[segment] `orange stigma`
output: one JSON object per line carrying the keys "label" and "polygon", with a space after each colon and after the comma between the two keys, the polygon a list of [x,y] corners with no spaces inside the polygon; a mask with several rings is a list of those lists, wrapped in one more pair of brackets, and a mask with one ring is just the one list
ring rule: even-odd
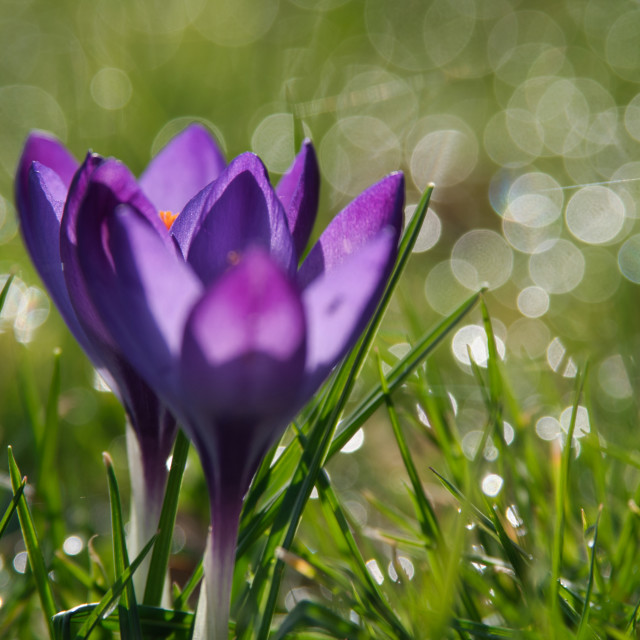
{"label": "orange stigma", "polygon": [[159,216],[164,223],[167,229],[169,230],[179,214],[174,214],[170,211],[159,211]]}
{"label": "orange stigma", "polygon": [[241,254],[238,252],[232,250],[228,252],[227,257],[227,262],[228,262],[230,266],[236,266],[241,260]]}

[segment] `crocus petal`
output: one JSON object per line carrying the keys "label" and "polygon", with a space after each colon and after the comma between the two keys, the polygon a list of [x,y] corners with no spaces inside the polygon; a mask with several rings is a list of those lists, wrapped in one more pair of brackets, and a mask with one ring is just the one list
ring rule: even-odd
{"label": "crocus petal", "polygon": [[310,140],[305,140],[300,151],[289,169],[281,178],[276,188],[276,192],[284,208],[298,258],[304,252],[314,225],[317,211],[319,195],[319,171],[315,151]]}
{"label": "crocus petal", "polygon": [[176,397],[176,375],[178,354],[185,322],[188,314],[201,292],[201,284],[168,243],[137,210],[124,204],[109,213],[99,211],[90,216],[91,201],[90,192],[77,225],[78,244],[84,249],[79,254],[79,261],[92,301],[111,335],[129,362],[159,394],[171,401]]}
{"label": "crocus petal", "polygon": [[306,329],[302,303],[296,287],[269,255],[260,249],[252,249],[245,254],[239,263],[212,285],[194,308],[185,330],[181,368],[185,394],[190,397],[216,420],[226,419],[237,422],[252,421],[258,418],[279,415],[290,407],[298,386],[304,362]]}
{"label": "crocus petal", "polygon": [[315,392],[331,370],[353,345],[371,317],[379,301],[397,254],[395,229],[387,227],[365,246],[334,269],[313,281],[303,293],[303,301],[308,322],[308,353],[305,368],[305,381],[301,401],[302,405]]}
{"label": "crocus petal", "polygon": [[173,225],[171,231],[185,256],[205,285],[209,284],[236,262],[243,252],[253,246],[262,246],[286,270],[293,274],[296,267],[296,258],[292,240],[282,206],[269,182],[266,169],[258,157],[250,153],[245,153],[233,160],[217,180],[190,201]]}
{"label": "crocus petal", "polygon": [[57,174],[66,191],[69,187],[74,174],[78,168],[79,164],[76,160],[58,140],[43,132],[33,132],[27,139],[17,169],[15,186],[18,209],[22,210],[29,206],[28,192],[29,188],[29,174],[32,164],[36,161],[47,167]]}
{"label": "crocus petal", "polygon": [[87,251],[77,240],[77,228],[79,219],[83,217],[91,219],[98,223],[106,216],[110,215],[120,204],[127,203],[144,213],[159,234],[164,234],[167,244],[171,244],[166,228],[140,189],[134,177],[125,166],[114,160],[106,160],[94,154],[89,154],[74,178],[70,188],[61,223],[60,250],[66,284],[77,316],[85,331],[96,341],[117,350],[108,330],[104,326],[93,304],[87,288],[87,282],[80,269],[79,256]]}
{"label": "crocus petal", "polygon": [[349,255],[356,252],[367,243],[385,227],[390,226],[395,232],[396,242],[402,230],[404,197],[404,175],[398,172],[390,175],[366,190],[350,203],[328,226],[312,249],[299,270],[299,284],[303,288],[324,272],[330,272],[344,262]]}
{"label": "crocus petal", "polygon": [[60,312],[72,333],[86,351],[92,353],[91,345],[77,318],[69,297],[62,268],[59,244],[60,224],[67,190],[60,177],[51,169],[34,161],[30,172],[28,193],[29,206],[18,208],[20,226],[26,247],[38,272]]}
{"label": "crocus petal", "polygon": [[198,124],[192,124],[171,140],[153,159],[140,178],[139,182],[144,192],[158,210],[170,211],[176,214],[180,213],[188,201],[208,184],[217,178],[225,167],[225,159],[207,129]]}

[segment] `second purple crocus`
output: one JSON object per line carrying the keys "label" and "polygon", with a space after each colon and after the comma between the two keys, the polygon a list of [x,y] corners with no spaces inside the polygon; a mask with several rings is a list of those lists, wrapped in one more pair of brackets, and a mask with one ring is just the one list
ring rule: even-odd
{"label": "second purple crocus", "polygon": [[[77,196],[87,171],[78,172],[80,165],[61,143],[47,134],[37,132],[29,135],[19,162],[15,184],[16,200],[22,236],[33,263],[67,325],[95,366],[125,407],[128,425],[127,434],[133,497],[132,519],[137,523],[130,541],[133,556],[156,530],[167,472],[166,464],[176,433],[176,420],[131,363],[126,353],[101,320],[78,269],[78,245],[76,241],[74,215],[77,208]],[[192,125],[169,142],[152,161],[138,181],[140,192],[159,210],[179,213],[190,199],[220,174],[225,166],[224,158],[208,132],[198,125]],[[84,166],[97,164],[97,158],[90,156]]]}

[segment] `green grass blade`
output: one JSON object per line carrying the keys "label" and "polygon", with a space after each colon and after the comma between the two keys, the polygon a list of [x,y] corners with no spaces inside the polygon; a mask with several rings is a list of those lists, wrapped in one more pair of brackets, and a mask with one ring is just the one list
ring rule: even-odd
{"label": "green grass blade", "polygon": [[497,505],[489,506],[490,517],[492,521],[501,546],[513,569],[517,577],[521,584],[525,582],[527,567],[523,554],[515,547],[513,542],[509,537],[505,530],[501,520],[497,512]]}
{"label": "green grass blade", "polygon": [[[18,501],[17,508],[21,530],[28,556],[30,566],[33,574],[50,638],[54,639],[52,619],[56,612],[56,608],[50,583],[45,563],[40,547],[37,535],[23,489]],[[21,477],[19,469],[14,458],[12,448],[8,447],[9,470],[12,488],[15,496],[24,486],[24,481]]]}
{"label": "green grass blade", "polygon": [[[397,261],[377,310],[359,342],[344,362],[333,379],[316,423],[309,438],[308,445],[297,468],[294,478],[285,495],[283,505],[275,515],[274,522],[252,589],[249,605],[254,612],[261,609],[258,604],[271,572],[272,561],[276,548],[280,546],[289,549],[306,503],[320,471],[326,459],[339,417],[342,412],[366,357],[398,281],[406,265],[427,212],[433,185],[425,191],[400,243]],[[268,636],[284,566],[282,562],[276,561],[261,624],[258,633],[258,638],[264,639]],[[240,626],[238,635],[243,638],[248,631],[248,626]]]}
{"label": "green grass blade", "polygon": [[387,410],[396,442],[406,471],[413,489],[413,495],[416,507],[416,515],[422,532],[428,543],[441,543],[441,537],[435,513],[425,493],[407,443],[399,423],[398,418],[381,365],[382,361],[378,360],[381,385]]}
{"label": "green grass blade", "polygon": [[[122,575],[129,567],[129,563],[127,551],[119,488],[111,458],[107,453],[103,453],[103,459],[107,472],[111,511],[114,561],[116,577]],[[120,631],[123,640],[142,640],[142,635],[134,589],[132,583],[128,582],[121,594],[119,609]]]}
{"label": "green grass blade", "polygon": [[60,550],[56,550],[53,560],[53,567],[57,576],[68,576],[81,585],[89,591],[101,591],[103,595],[106,590],[97,583],[89,572],[84,568],[80,566]]}
{"label": "green grass blade", "polygon": [[362,588],[358,591],[366,601],[368,606],[374,610],[390,628],[394,638],[410,640],[410,637],[382,594],[377,584],[367,569],[366,565],[354,538],[346,517],[324,469],[319,475],[317,486],[324,511],[330,524],[330,530],[334,533],[333,538],[337,540],[341,539],[346,547],[345,551],[350,559],[355,572],[362,584]]}
{"label": "green grass blade", "polygon": [[181,610],[187,607],[188,600],[196,588],[202,580],[204,575],[203,564],[201,559],[194,571],[182,590],[179,596],[174,600],[174,609]]}
{"label": "green grass blade", "polygon": [[594,527],[594,533],[590,551],[590,560],[589,575],[584,599],[584,603],[579,625],[576,636],[577,640],[582,640],[587,636],[589,616],[595,573],[597,544],[600,519],[602,512],[602,504],[600,506]]}
{"label": "green grass blade", "polygon": [[0,293],[0,313],[3,308],[5,303],[12,283],[15,277],[15,273],[10,273],[10,274],[5,283]]}
{"label": "green grass blade", "polygon": [[555,525],[552,550],[552,565],[550,591],[550,611],[552,624],[559,629],[559,598],[560,576],[562,565],[565,524],[566,503],[568,496],[567,490],[570,467],[573,435],[575,428],[578,407],[588,370],[586,369],[576,377],[576,390],[569,427],[566,437],[565,445],[563,449],[559,467],[557,471],[554,509]]}
{"label": "green grass blade", "polygon": [[370,635],[350,621],[345,620],[334,612],[317,603],[304,601],[297,604],[287,616],[273,636],[273,640],[281,640],[289,634],[310,627],[320,629],[333,638],[343,638],[351,640],[370,640]]}
{"label": "green grass blade", "polygon": [[55,463],[59,429],[58,406],[61,383],[60,359],[61,351],[57,348],[54,352],[53,368],[45,410],[45,417],[44,428],[39,446],[39,456],[38,491],[45,501],[47,520],[51,526],[51,538],[55,548],[61,548],[65,536],[60,489],[60,484],[56,476]]}
{"label": "green grass blade", "polygon": [[[475,305],[479,298],[479,294],[474,294],[449,316],[441,321],[436,327],[425,335],[411,350],[408,354],[401,359],[397,363],[386,376],[386,382],[390,394],[399,387],[425,358],[440,344]],[[355,410],[342,422],[340,431],[332,441],[328,456],[330,458],[340,451],[362,425],[382,404],[385,396],[381,385],[376,385],[359,404]]]}
{"label": "green grass blade", "polygon": [[18,383],[17,387],[26,416],[26,418],[33,435],[33,441],[37,443],[41,442],[43,438],[44,425],[39,415],[41,406],[36,387],[36,384],[32,368],[29,364],[29,353],[25,351],[18,367]]}
{"label": "green grass blade", "polygon": [[179,431],[175,442],[171,467],[159,522],[159,535],[152,554],[143,601],[145,605],[154,606],[160,606],[163,589],[167,574],[167,570],[171,548],[181,486],[189,450],[190,442],[183,432]]}
{"label": "green grass blade", "polygon": [[14,490],[14,495],[8,507],[0,520],[0,537],[1,539],[11,518],[17,507],[27,483],[26,477],[20,483],[16,490]]}
{"label": "green grass blade", "polygon": [[505,532],[505,537],[501,539],[495,524],[492,518],[486,516],[483,512],[470,502],[468,498],[452,483],[430,466],[430,469],[436,476],[447,490],[466,507],[470,509],[470,515],[474,516],[485,529],[498,539],[501,544],[507,545],[527,560],[531,559],[530,555],[523,549],[509,538]]}
{"label": "green grass blade", "polygon": [[[130,587],[132,578],[134,574],[155,543],[156,537],[155,535],[144,547],[135,559],[133,563],[122,572],[104,595],[98,604],[92,605],[91,613],[85,620],[81,627],[75,636],[75,640],[85,640],[100,621],[102,617],[113,605],[121,595],[126,588]],[[62,620],[66,615],[67,617],[75,610],[59,613],[57,618]]]}

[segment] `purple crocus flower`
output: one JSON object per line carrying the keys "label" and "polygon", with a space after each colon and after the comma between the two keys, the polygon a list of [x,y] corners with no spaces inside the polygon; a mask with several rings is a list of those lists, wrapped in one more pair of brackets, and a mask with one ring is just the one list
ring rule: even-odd
{"label": "purple crocus flower", "polygon": [[[17,171],[15,188],[21,231],[29,254],[52,298],[71,331],[124,406],[136,438],[131,438],[127,429],[132,474],[141,476],[141,483],[132,482],[135,505],[131,513],[138,516],[141,529],[137,543],[144,543],[156,527],[166,479],[166,462],[176,434],[176,421],[150,387],[132,366],[126,354],[101,321],[85,285],[78,272],[78,248],[75,235],[74,218],[78,206],[77,195],[86,177],[86,169],[78,173],[80,165],[60,142],[43,133],[32,133],[26,142]],[[201,126],[193,125],[174,138],[152,161],[139,180],[139,186],[155,209],[162,210],[165,222],[171,219],[171,212],[179,213],[190,198],[218,176],[224,168],[225,161],[212,138]],[[90,155],[84,166],[95,166],[99,161]]]}
{"label": "purple crocus flower", "polygon": [[99,323],[106,328],[127,360],[179,419],[198,449],[210,491],[212,537],[206,564],[209,634],[216,640],[227,637],[229,601],[238,524],[243,497],[262,457],[357,339],[377,305],[394,262],[402,223],[404,181],[401,173],[389,175],[359,196],[332,221],[299,268],[299,259],[309,239],[316,213],[319,180],[315,151],[307,141],[274,191],[262,162],[254,154],[242,154],[186,205],[169,230],[159,220],[157,213],[128,169],[114,160],[88,157],[70,187],[65,215],[74,249],[69,260],[62,254],[67,282],[75,281],[90,298]]}

